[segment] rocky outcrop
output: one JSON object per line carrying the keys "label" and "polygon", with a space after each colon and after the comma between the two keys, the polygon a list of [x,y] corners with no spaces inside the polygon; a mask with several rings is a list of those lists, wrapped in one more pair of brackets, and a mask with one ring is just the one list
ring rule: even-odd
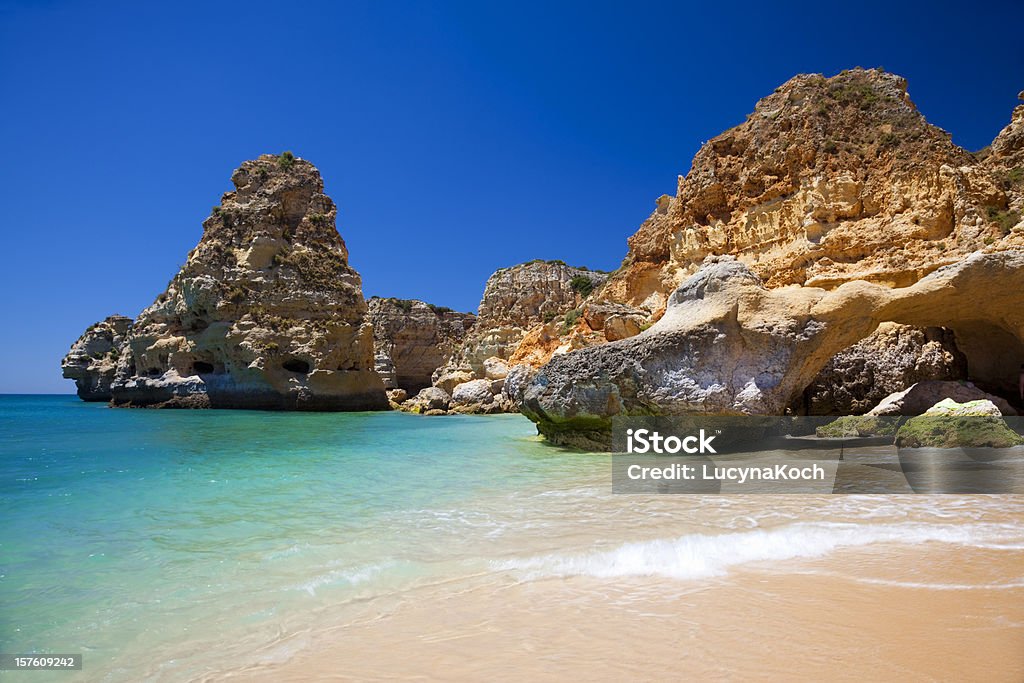
{"label": "rocky outcrop", "polygon": [[918,328],[884,322],[872,335],[835,355],[808,386],[792,409],[795,414],[820,415],[858,415],[866,412],[889,395],[917,383],[932,380],[964,380],[967,376],[967,360],[957,346],[953,332],[944,328]]}
{"label": "rocky outcrop", "polygon": [[321,176],[312,164],[287,153],[245,162],[231,175],[235,190],[225,194],[204,223],[204,234],[164,293],[136,319],[121,348],[110,394],[115,405],[140,406],[328,410],[387,409],[383,384],[374,369],[373,338],[359,276],[349,265],[347,249],[335,227],[336,205],[324,194]]}
{"label": "rocky outcrop", "polygon": [[896,435],[896,445],[901,448],[1007,448],[1024,444],[1024,438],[1012,430],[1003,419],[999,407],[986,400],[975,400],[962,403],[946,398],[928,409],[923,415],[911,418],[901,425]]}
{"label": "rocky outcrop", "polygon": [[[607,274],[569,266],[559,261],[538,261],[498,270],[489,278],[479,308],[476,323],[449,361],[434,373],[433,385],[452,397],[453,410],[460,412],[504,412],[517,410],[517,403],[503,392],[505,376],[513,365],[538,365],[547,360],[555,349],[533,357],[529,354],[536,339],[546,330],[574,324],[580,317],[580,307],[587,296],[607,279]],[[485,380],[490,392],[489,400],[483,394],[484,383],[478,380]],[[470,387],[460,392],[458,387],[469,383]],[[419,401],[409,407],[421,406],[425,402]]]}
{"label": "rocky outcrop", "polygon": [[430,385],[434,371],[446,363],[477,320],[473,313],[461,313],[415,300],[373,297],[368,301],[369,319],[373,326],[375,357],[375,366],[387,389],[404,389],[411,395]]}
{"label": "rocky outcrop", "polygon": [[[983,154],[984,164],[1005,192],[1005,203],[998,199],[987,207],[988,218],[998,224],[1002,232],[1007,233],[1020,227],[1021,218],[1024,213],[1024,105],[1018,105],[1013,111],[1010,123],[999,133],[988,150]],[[1017,96],[1024,100],[1024,90]]]}
{"label": "rocky outcrop", "polygon": [[89,327],[73,345],[62,361],[62,377],[75,380],[78,397],[86,401],[109,401],[112,397],[111,388],[123,344],[132,323],[131,319],[120,315],[113,315]]}
{"label": "rocky outcrop", "polygon": [[[903,78],[878,70],[853,69],[832,77],[798,75],[759,102],[745,122],[704,144],[672,196],[658,198],[654,212],[631,238],[623,266],[587,300],[580,323],[534,345],[540,350],[558,349],[523,393],[523,410],[551,440],[590,447],[607,443],[610,416],[615,414],[861,412],[886,394],[916,381],[968,377],[987,392],[1015,397],[1016,370],[1024,356],[1013,293],[1024,248],[1024,232],[1018,211],[1024,186],[1024,107],[1019,107],[987,153],[975,155],[953,144],[947,133],[927,123],[911,102]],[[609,327],[610,310],[624,306],[628,323]],[[887,322],[905,327],[876,329]]]}
{"label": "rocky outcrop", "polygon": [[879,70],[854,69],[829,78],[818,75],[798,75],[759,102],[745,122],[705,143],[697,154],[688,175],[679,178],[676,196],[661,196],[653,213],[629,241],[629,255],[601,293],[602,298],[657,310],[683,279],[693,274],[708,255],[734,254],[771,288],[794,284],[831,289],[858,279],[887,286],[908,286],[942,265],[952,263],[979,249],[997,250],[1003,241],[1020,247],[1020,235],[1009,235],[1015,223],[1004,215],[1011,195],[1001,173],[1010,173],[1019,160],[1021,108],[993,146],[991,157],[984,165],[972,154],[952,143],[949,134],[927,123],[908,97],[906,80]]}
{"label": "rocky outcrop", "polygon": [[997,407],[1002,415],[1017,416],[1017,411],[1003,398],[986,393],[969,381],[923,381],[914,384],[905,390],[894,393],[884,399],[868,412],[868,416],[915,416],[923,414],[932,407],[944,401],[953,401],[959,403],[967,403],[982,401]]}
{"label": "rocky outcrop", "polygon": [[551,441],[586,447],[607,447],[613,415],[710,413],[781,415],[833,356],[871,334],[883,321],[923,327],[942,326],[953,330],[971,366],[993,374],[987,378],[992,384],[1014,380],[1024,355],[1024,313],[1019,293],[1024,285],[1024,250],[988,254],[976,253],[930,274],[908,288],[893,288],[862,281],[851,281],[832,290],[803,286],[770,289],[748,266],[733,259],[713,258],[674,292],[661,319],[648,330],[634,337],[557,356],[542,368],[525,391],[522,410]]}
{"label": "rocky outcrop", "polygon": [[484,362],[489,358],[508,359],[512,357],[529,330],[541,324],[550,323],[579,307],[590,292],[606,280],[608,274],[569,266],[559,261],[542,261],[538,260],[498,270],[488,280],[479,306],[477,323],[446,367],[439,370],[435,379],[441,379],[448,372],[470,372],[475,378],[484,377]]}

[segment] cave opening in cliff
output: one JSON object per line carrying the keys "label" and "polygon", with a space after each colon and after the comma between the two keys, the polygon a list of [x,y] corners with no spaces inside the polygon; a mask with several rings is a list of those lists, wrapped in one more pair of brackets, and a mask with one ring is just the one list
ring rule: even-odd
{"label": "cave opening in cliff", "polygon": [[193,365],[193,369],[196,374],[213,374],[215,369],[213,364],[208,362],[202,361],[195,361]]}
{"label": "cave opening in cliff", "polygon": [[282,368],[290,372],[301,374],[309,374],[311,367],[308,361],[295,358],[291,358],[282,362]]}
{"label": "cave opening in cliff", "polygon": [[1019,385],[1020,369],[1024,363],[1024,344],[1016,335],[994,323],[981,320],[959,322],[952,326],[956,336],[958,345],[967,358],[968,379],[982,390],[1005,399],[1020,411],[1024,406],[1020,398]]}
{"label": "cave opening in cliff", "polygon": [[892,394],[903,391],[920,382],[933,381],[971,383],[980,391],[1005,400],[1018,411],[1024,409],[1019,390],[1020,367],[1024,367],[1024,345],[1018,337],[997,324],[982,319],[951,322],[945,327],[920,327],[892,322],[882,323],[873,333],[833,355],[823,366],[790,405],[790,413],[806,415],[864,414]]}

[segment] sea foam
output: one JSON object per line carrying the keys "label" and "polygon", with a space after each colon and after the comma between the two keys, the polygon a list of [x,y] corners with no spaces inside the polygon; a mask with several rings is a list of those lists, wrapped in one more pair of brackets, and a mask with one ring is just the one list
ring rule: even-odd
{"label": "sea foam", "polygon": [[912,523],[884,524],[823,523],[801,522],[774,528],[719,534],[689,534],[675,538],[626,543],[611,550],[574,554],[554,554],[492,562],[492,569],[518,572],[527,580],[552,577],[586,576],[602,578],[629,576],[659,576],[677,579],[696,579],[723,575],[733,566],[763,561],[779,561],[822,557],[837,550],[879,543],[912,544],[932,542],[962,545],[975,545],[1003,540],[1020,539],[1024,530],[1017,526],[992,524],[954,525]]}

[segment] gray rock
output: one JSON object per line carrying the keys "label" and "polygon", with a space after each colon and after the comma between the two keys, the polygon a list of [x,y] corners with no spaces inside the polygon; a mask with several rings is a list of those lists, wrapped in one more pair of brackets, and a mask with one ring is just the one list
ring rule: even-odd
{"label": "gray rock", "polygon": [[876,416],[915,416],[924,414],[934,406],[944,401],[953,401],[960,404],[976,401],[986,401],[997,407],[1002,415],[1017,416],[1017,411],[1003,398],[990,394],[976,387],[971,381],[924,381],[915,384],[903,391],[892,394],[884,399],[866,414]]}

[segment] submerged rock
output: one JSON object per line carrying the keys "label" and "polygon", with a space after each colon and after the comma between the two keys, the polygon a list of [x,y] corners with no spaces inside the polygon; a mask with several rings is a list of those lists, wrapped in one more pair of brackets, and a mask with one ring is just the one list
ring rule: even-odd
{"label": "submerged rock", "polygon": [[286,153],[245,162],[231,175],[235,190],[225,194],[204,223],[204,234],[164,293],[136,319],[122,346],[110,392],[114,405],[136,406],[330,410],[388,409],[383,383],[374,370],[373,339],[358,273],[349,266],[346,246],[335,228],[336,206],[324,193],[321,175],[311,163]]}

